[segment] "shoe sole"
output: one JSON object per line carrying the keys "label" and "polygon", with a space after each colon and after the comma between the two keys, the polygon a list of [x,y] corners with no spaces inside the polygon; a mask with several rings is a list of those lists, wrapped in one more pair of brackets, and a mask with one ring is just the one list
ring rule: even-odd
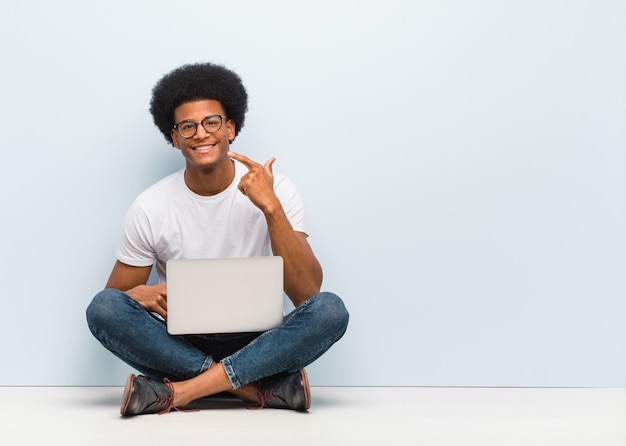
{"label": "shoe sole", "polygon": [[311,404],[311,397],[310,390],[307,373],[305,369],[301,369],[301,374],[304,391],[304,398],[305,396],[304,406],[303,410],[305,411],[309,409]]}
{"label": "shoe sole", "polygon": [[125,417],[127,408],[131,398],[135,375],[131,373],[127,379],[125,387],[120,410],[120,414]]}

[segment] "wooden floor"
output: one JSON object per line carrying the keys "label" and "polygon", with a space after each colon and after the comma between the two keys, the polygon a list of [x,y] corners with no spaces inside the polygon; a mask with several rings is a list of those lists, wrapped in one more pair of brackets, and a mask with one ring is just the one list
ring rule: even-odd
{"label": "wooden floor", "polygon": [[0,416],[2,445],[133,445],[137,446],[222,445],[293,445],[402,445],[553,446],[626,446],[626,389],[503,388],[312,387],[312,408],[306,413],[272,409],[250,410],[231,398],[204,399],[198,403],[199,411],[121,418],[118,413],[122,387],[0,387]]}

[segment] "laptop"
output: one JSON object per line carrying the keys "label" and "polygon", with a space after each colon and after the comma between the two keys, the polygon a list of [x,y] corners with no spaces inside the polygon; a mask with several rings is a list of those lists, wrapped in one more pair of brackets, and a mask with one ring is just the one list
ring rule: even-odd
{"label": "laptop", "polygon": [[194,260],[173,259],[166,262],[167,294],[167,331],[173,335],[231,333],[240,332],[262,332],[280,326],[283,321],[283,258],[278,256],[264,256],[260,257],[203,259]]}

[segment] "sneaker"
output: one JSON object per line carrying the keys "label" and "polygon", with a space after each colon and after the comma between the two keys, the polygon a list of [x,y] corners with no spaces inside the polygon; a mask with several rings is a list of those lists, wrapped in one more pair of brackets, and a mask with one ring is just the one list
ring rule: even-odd
{"label": "sneaker", "polygon": [[259,396],[261,407],[281,409],[288,409],[300,411],[305,411],[309,409],[311,400],[310,391],[307,374],[303,368],[294,373],[283,373],[261,380]]}
{"label": "sneaker", "polygon": [[166,413],[173,409],[178,410],[173,404],[173,397],[174,393],[171,381],[165,378],[163,383],[158,382],[144,376],[131,374],[127,380],[122,400],[120,412],[122,416],[131,416],[143,414],[161,413]]}

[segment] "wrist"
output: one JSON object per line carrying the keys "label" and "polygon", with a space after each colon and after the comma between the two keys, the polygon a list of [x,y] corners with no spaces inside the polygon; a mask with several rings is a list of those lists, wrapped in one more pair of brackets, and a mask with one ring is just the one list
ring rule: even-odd
{"label": "wrist", "polygon": [[280,202],[277,200],[274,202],[270,203],[263,208],[262,209],[263,214],[269,219],[279,218],[285,215],[284,211]]}

